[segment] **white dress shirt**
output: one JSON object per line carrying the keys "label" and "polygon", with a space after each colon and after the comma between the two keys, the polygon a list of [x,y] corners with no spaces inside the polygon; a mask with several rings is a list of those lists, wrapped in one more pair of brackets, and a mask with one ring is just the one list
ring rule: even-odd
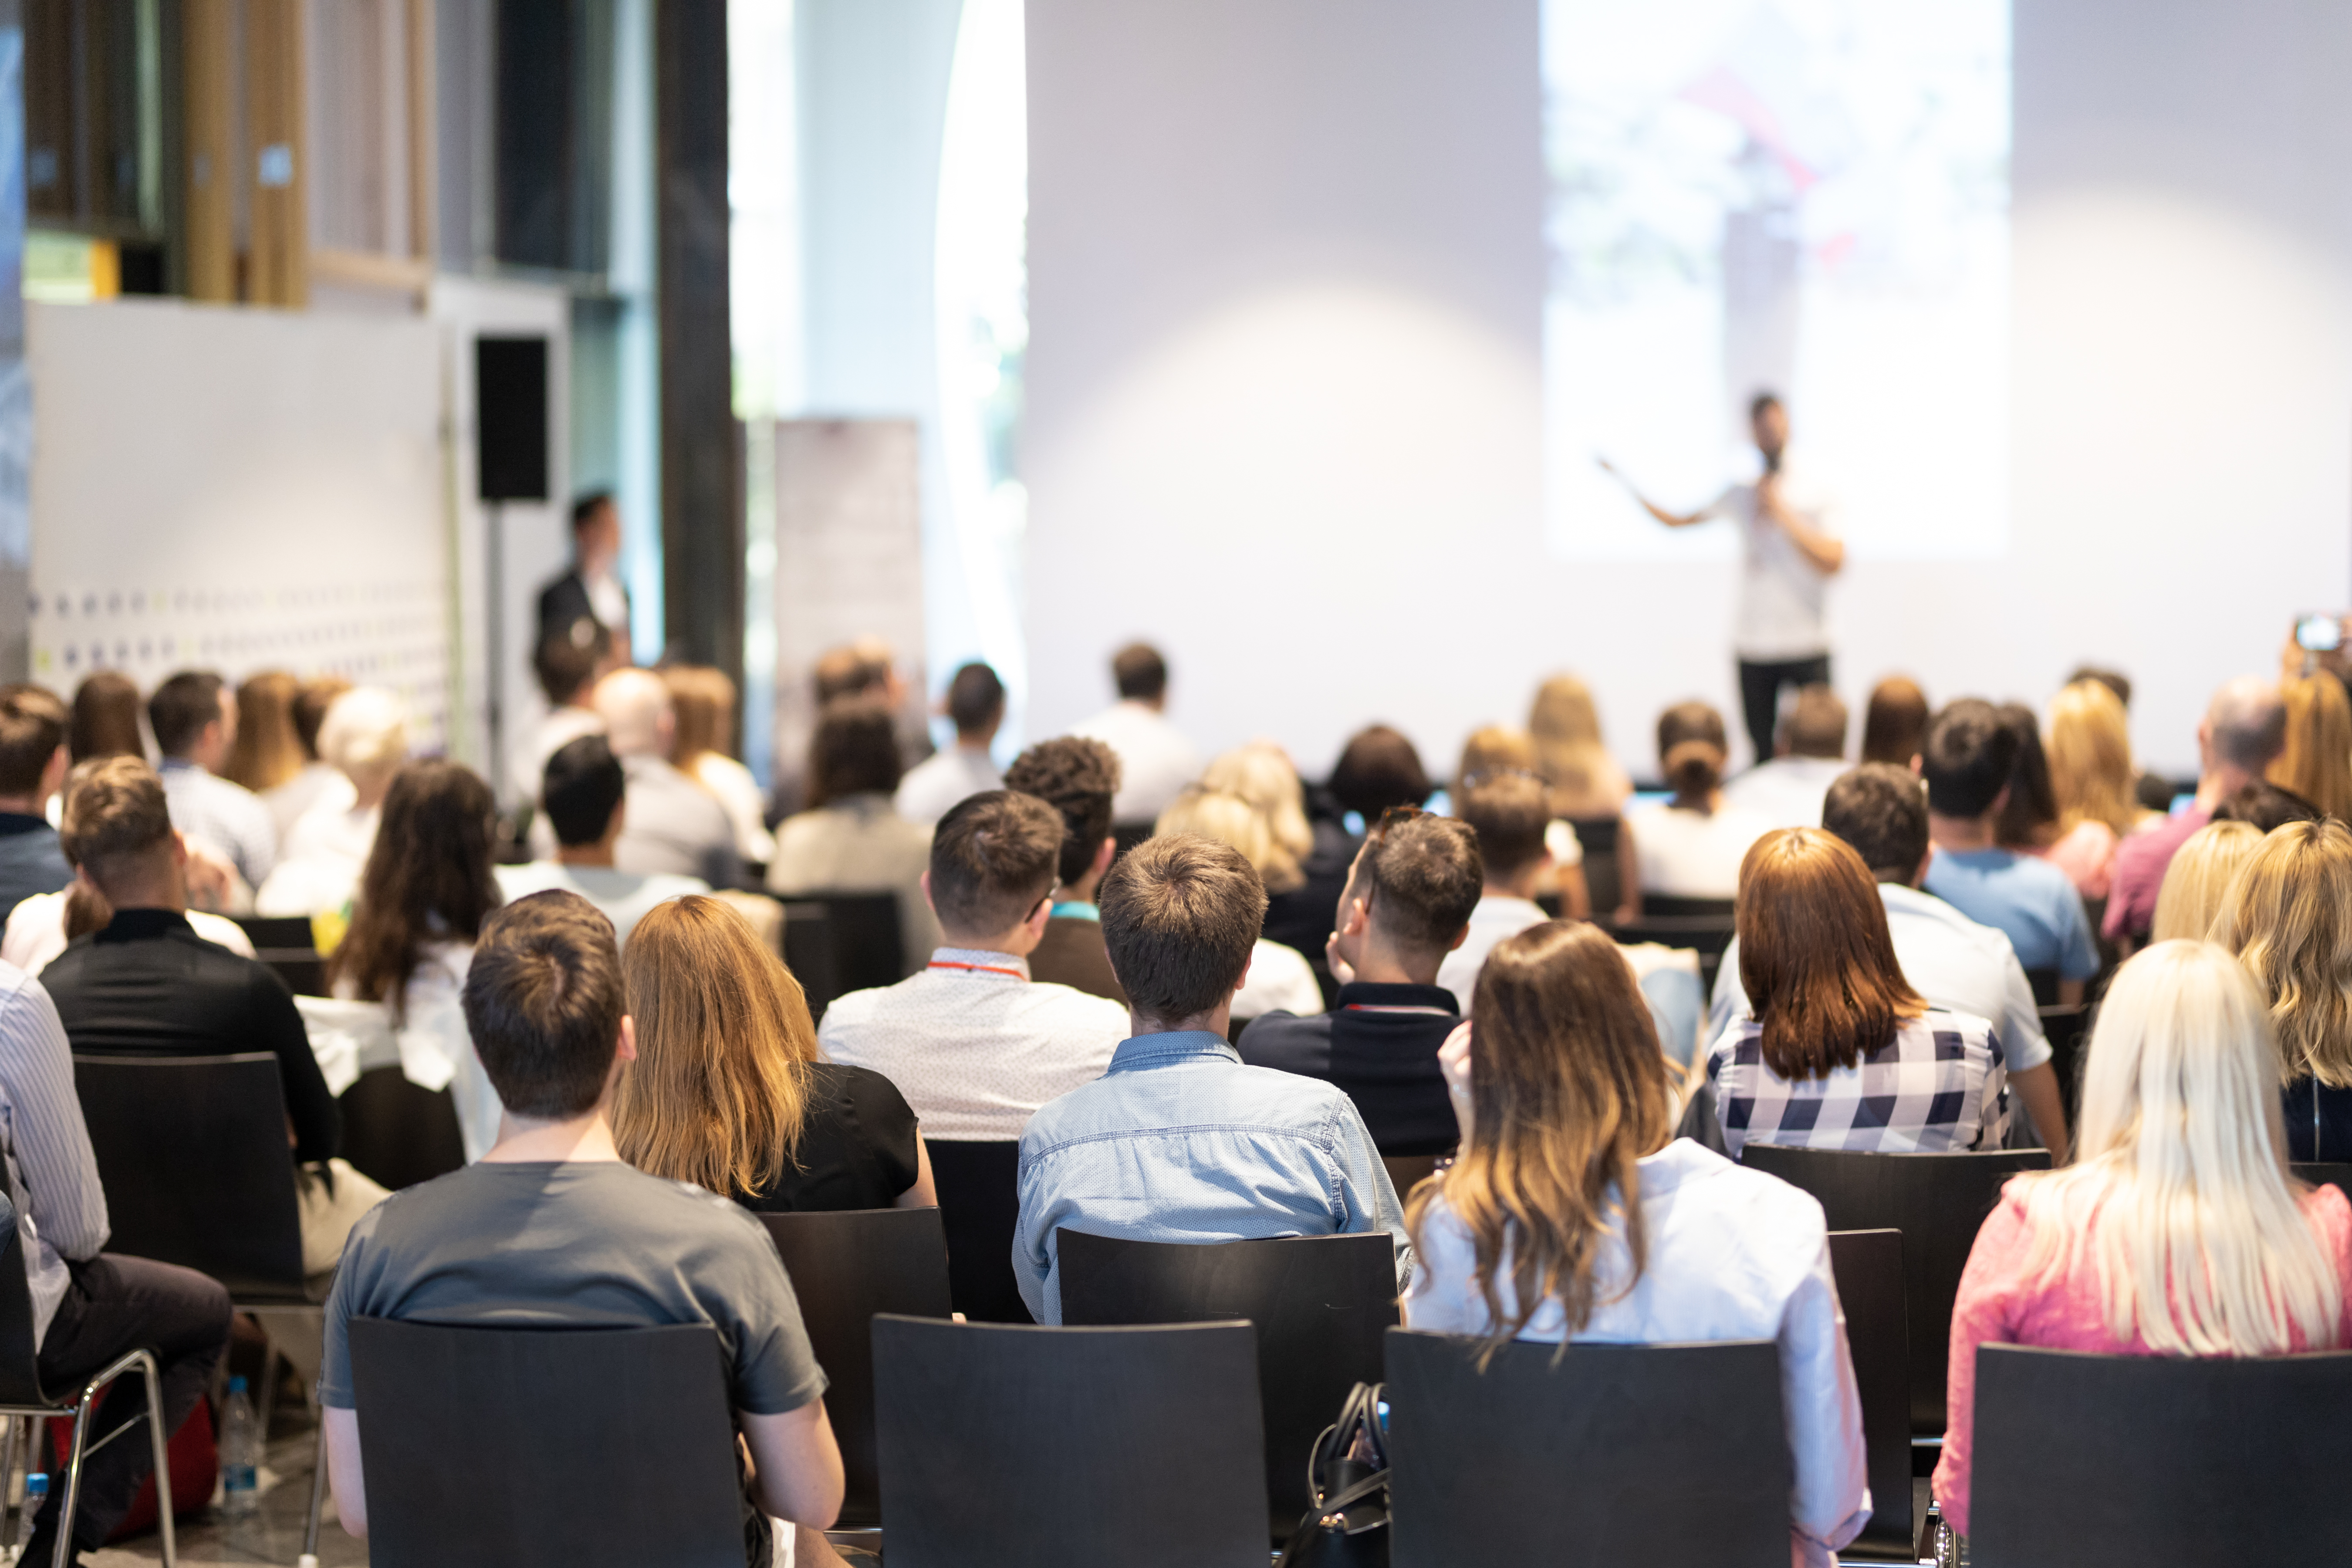
{"label": "white dress shirt", "polygon": [[[1735,651],[1741,659],[1766,662],[1802,659],[1827,652],[1830,647],[1825,602],[1828,576],[1811,564],[1780,525],[1759,515],[1755,483],[1730,486],[1699,515],[1729,517],[1739,524],[1743,542],[1743,568],[1733,638]],[[1785,507],[1812,527],[1834,538],[1838,532],[1837,504],[1830,489],[1792,451],[1783,453],[1779,486]]]}
{"label": "white dress shirt", "polygon": [[1749,847],[1773,826],[1766,817],[1727,804],[1708,814],[1667,803],[1631,809],[1624,817],[1634,837],[1641,892],[1687,898],[1730,899],[1736,896],[1739,868]]}
{"label": "white dress shirt", "polygon": [[1322,993],[1309,962],[1294,948],[1261,938],[1255,942],[1245,983],[1233,1000],[1231,1019],[1235,1025],[1281,1009],[1297,1016],[1312,1016],[1324,1012]]}
{"label": "white dress shirt", "polygon": [[1553,918],[1531,900],[1488,893],[1482,897],[1470,916],[1466,936],[1462,945],[1445,955],[1436,977],[1436,984],[1452,992],[1463,1015],[1467,1016],[1476,982],[1490,952],[1505,939]]}
{"label": "white dress shirt", "polygon": [[[1645,1268],[1627,1291],[1630,1256],[1614,1231],[1599,1243],[1596,1302],[1577,1342],[1670,1343],[1768,1339],[1780,1346],[1783,1407],[1795,1472],[1790,1508],[1795,1562],[1826,1566],[1868,1520],[1870,1505],[1857,1388],[1830,1260],[1823,1212],[1815,1198],[1775,1178],[1742,1168],[1685,1139],[1638,1162],[1638,1184],[1646,1245]],[[1425,1211],[1418,1231],[1419,1264],[1403,1304],[1406,1324],[1416,1330],[1485,1336],[1493,1327],[1476,1283],[1473,1239],[1446,1205],[1442,1190]],[[1566,1331],[1557,1299],[1542,1303],[1518,1339],[1557,1344]],[[1502,1306],[1517,1315],[1507,1256],[1493,1278]]]}
{"label": "white dress shirt", "polygon": [[[1989,1020],[1997,1033],[2010,1073],[2032,1069],[2051,1060],[2053,1052],[2041,1026],[2031,987],[2005,933],[1969,919],[1941,899],[1901,884],[1880,882],[1877,889],[1886,910],[1895,957],[1911,986],[1935,1008]],[[1739,977],[1737,938],[1727,947],[1717,973],[1707,1031],[1709,1040],[1719,1038],[1727,1026],[1749,1015],[1749,1003]]]}
{"label": "white dress shirt", "polygon": [[1200,773],[1202,765],[1196,748],[1157,709],[1139,700],[1124,700],[1072,729],[1071,734],[1103,741],[1120,757],[1121,783],[1113,803],[1114,822],[1122,825],[1151,823]]}
{"label": "white dress shirt", "polygon": [[326,763],[313,761],[293,778],[260,794],[269,810],[281,843],[306,813],[323,803],[345,809],[354,803],[355,790],[343,772]]}
{"label": "white dress shirt", "polygon": [[951,808],[971,795],[1001,788],[1003,781],[986,747],[967,747],[960,742],[924,759],[902,777],[894,800],[898,814],[912,822],[934,826]]}
{"label": "white dress shirt", "polygon": [[1765,762],[1727,783],[1723,790],[1725,804],[1762,817],[1775,827],[1820,827],[1827,789],[1853,765],[1839,758],[1781,756]]}
{"label": "white dress shirt", "polygon": [[571,866],[549,860],[499,867],[494,869],[503,900],[509,902],[533,893],[553,889],[574,892],[596,906],[615,926],[616,944],[625,947],[636,923],[656,905],[684,895],[709,893],[711,888],[700,879],[680,875],[634,873],[605,867]]}
{"label": "white dress shirt", "polygon": [[891,986],[852,993],[832,1002],[819,1028],[819,1042],[828,1060],[877,1071],[891,1080],[915,1111],[927,1139],[1014,1142],[1038,1108],[1101,1076],[1130,1026],[1127,1008],[1065,985],[1031,981],[1026,959],[1004,953],[940,947],[927,968]]}

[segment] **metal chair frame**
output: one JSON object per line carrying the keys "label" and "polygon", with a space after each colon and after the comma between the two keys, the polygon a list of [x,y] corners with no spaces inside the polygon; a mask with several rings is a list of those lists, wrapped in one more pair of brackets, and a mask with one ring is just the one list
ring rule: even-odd
{"label": "metal chair frame", "polygon": [[52,1568],[66,1568],[73,1552],[72,1528],[77,1510],[83,1467],[89,1458],[132,1429],[127,1421],[93,1445],[87,1441],[90,1415],[100,1393],[111,1382],[135,1369],[143,1376],[147,1398],[146,1421],[152,1450],[163,1562],[166,1568],[176,1568],[177,1559],[168,1456],[169,1435],[163,1426],[159,1369],[151,1352],[138,1348],[121,1356],[87,1381],[75,1399],[39,1405],[0,1405],[0,1416],[30,1418],[9,1445],[5,1465],[0,1468],[0,1489],[12,1479],[21,1458],[29,1473],[33,1443],[47,1441],[47,1420],[71,1415],[73,1426]]}

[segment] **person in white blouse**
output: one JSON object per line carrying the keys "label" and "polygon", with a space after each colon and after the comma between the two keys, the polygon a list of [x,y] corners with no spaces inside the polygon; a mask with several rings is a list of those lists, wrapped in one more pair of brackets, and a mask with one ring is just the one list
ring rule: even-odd
{"label": "person in white blouse", "polygon": [[661,674],[669,690],[675,721],[671,758],[673,764],[721,803],[734,828],[738,852],[747,866],[763,868],[774,858],[775,841],[765,822],[766,797],[749,768],[735,756],[734,717],[738,703],[737,685],[722,671],[711,667],[677,665],[665,668]]}
{"label": "person in white blouse", "polygon": [[[1302,880],[1295,864],[1279,859],[1268,819],[1247,801],[1234,794],[1194,785],[1187,787],[1158,817],[1153,835],[1192,834],[1225,843],[1241,854],[1264,880],[1285,864],[1295,887]],[[1234,999],[1230,1016],[1237,1033],[1240,1025],[1277,1009],[1303,1018],[1324,1012],[1323,995],[1309,962],[1296,949],[1261,938],[1257,941],[1243,985]]]}
{"label": "person in white blouse", "polygon": [[298,821],[282,844],[278,863],[255,894],[255,913],[264,916],[299,916],[342,909],[352,900],[375,840],[382,806],[394,777],[407,759],[408,708],[396,693],[380,687],[361,687],[342,693],[329,709],[319,731],[320,755],[350,783],[348,795],[320,800]]}
{"label": "person in white blouse", "polygon": [[899,815],[912,822],[933,825],[957,804],[971,795],[1003,787],[1003,778],[990,752],[1005,714],[1005,690],[996,673],[986,663],[973,662],[961,666],[950,679],[943,706],[957,732],[954,743],[913,766],[901,780],[893,801]]}
{"label": "person in white blouse", "polygon": [[[1487,1340],[1656,1343],[1764,1339],[1780,1346],[1784,1419],[1794,1468],[1790,1504],[1792,1562],[1824,1568],[1866,1523],[1871,1510],[1858,1394],[1819,1202],[1798,1189],[1674,1136],[1668,1073],[1640,994],[1613,942],[1592,925],[1556,922],[1508,938],[1486,960],[1485,994],[1501,1005],[1455,1031],[1440,1054],[1461,1131],[1461,1152],[1452,1166],[1414,1191],[1406,1221],[1419,1265],[1402,1305],[1408,1327]],[[1513,1281],[1528,1267],[1557,1286],[1539,1300],[1519,1300]]]}
{"label": "person in white blouse", "polygon": [[1710,704],[1688,700],[1667,710],[1658,721],[1657,737],[1662,773],[1675,794],[1670,801],[1629,811],[1626,819],[1634,831],[1639,885],[1642,894],[1671,898],[1728,900],[1737,895],[1739,867],[1747,849],[1773,825],[1759,814],[1727,803],[1722,787],[1727,748],[1722,717]]}
{"label": "person in white blouse", "polygon": [[1202,763],[1198,751],[1166,718],[1168,671],[1164,658],[1148,644],[1134,643],[1119,650],[1111,662],[1119,701],[1111,708],[1072,728],[1070,733],[1104,742],[1120,757],[1121,784],[1114,802],[1114,823],[1125,828],[1153,823],[1183,786],[1199,776]]}

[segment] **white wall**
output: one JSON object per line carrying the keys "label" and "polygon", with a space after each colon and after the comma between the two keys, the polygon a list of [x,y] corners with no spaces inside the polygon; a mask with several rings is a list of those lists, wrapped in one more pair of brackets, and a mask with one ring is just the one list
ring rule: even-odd
{"label": "white wall", "polygon": [[[1442,770],[1470,727],[1523,714],[1537,680],[1564,666],[1593,679],[1616,747],[1640,767],[1656,710],[1694,692],[1731,707],[1731,566],[1559,563],[1541,544],[1539,120],[1535,0],[1030,0],[1029,626],[1035,733],[1051,733],[1108,700],[1107,654],[1131,635],[1153,637],[1171,657],[1174,716],[1209,748],[1271,733],[1315,772],[1363,721],[1396,721]],[[2352,602],[2352,101],[2332,86],[2352,64],[2352,13],[2293,0],[2213,6],[2178,0],[2019,0],[2016,64],[2013,511],[2007,560],[1961,564],[1857,562],[1836,589],[1840,684],[1854,702],[1886,670],[1914,672],[1937,699],[1970,692],[2040,700],[2077,660],[2113,662],[2137,679],[2137,741],[2153,765],[2192,767],[2195,714],[2220,679],[2272,665],[2292,612]]]}

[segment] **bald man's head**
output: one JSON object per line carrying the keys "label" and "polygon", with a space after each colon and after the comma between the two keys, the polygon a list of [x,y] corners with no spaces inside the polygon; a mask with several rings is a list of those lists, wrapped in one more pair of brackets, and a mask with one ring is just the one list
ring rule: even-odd
{"label": "bald man's head", "polygon": [[628,668],[613,672],[596,685],[593,708],[604,722],[608,742],[614,755],[622,757],[643,754],[667,755],[675,723],[667,686],[659,676],[643,668]]}
{"label": "bald man's head", "polygon": [[2207,711],[2203,729],[2214,760],[2257,774],[2284,750],[2286,715],[2283,699],[2275,683],[2258,677],[2247,676],[2232,679],[2216,692]]}

